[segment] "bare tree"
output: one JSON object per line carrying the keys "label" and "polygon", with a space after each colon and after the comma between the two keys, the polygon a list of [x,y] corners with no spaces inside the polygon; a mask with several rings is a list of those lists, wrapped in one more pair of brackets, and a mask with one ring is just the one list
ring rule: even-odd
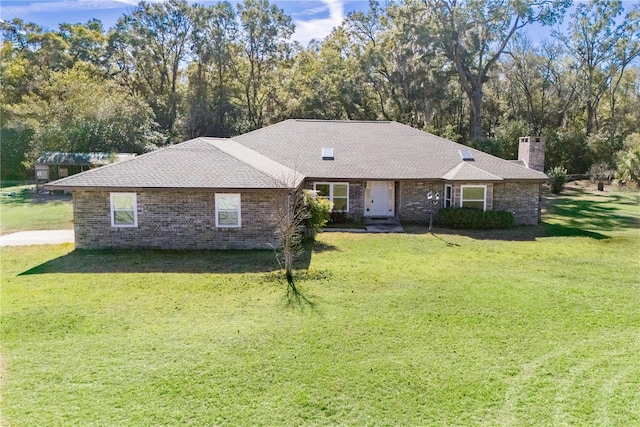
{"label": "bare tree", "polygon": [[288,285],[288,294],[294,296],[296,300],[309,302],[296,288],[293,276],[294,261],[304,252],[303,240],[307,237],[313,240],[319,228],[325,225],[328,220],[333,205],[330,201],[320,198],[315,191],[301,188],[303,177],[294,170],[290,170],[291,176],[277,181],[277,187],[281,189],[274,211],[276,223],[276,236],[279,244],[276,250],[276,258],[280,266],[284,269]]}
{"label": "bare tree", "polygon": [[302,241],[304,236],[303,231],[306,219],[309,217],[309,213],[305,206],[303,191],[297,188],[289,187],[282,191],[282,195],[275,208],[275,214],[277,226],[276,233],[280,246],[277,250],[277,259],[280,266],[284,269],[289,287],[295,291],[295,285],[293,279],[293,265],[295,260],[303,252]]}

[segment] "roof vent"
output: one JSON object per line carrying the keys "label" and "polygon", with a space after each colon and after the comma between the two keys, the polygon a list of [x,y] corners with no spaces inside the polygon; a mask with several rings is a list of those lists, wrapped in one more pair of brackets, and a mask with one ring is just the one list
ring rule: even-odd
{"label": "roof vent", "polygon": [[322,159],[325,160],[334,160],[334,152],[333,148],[322,148]]}
{"label": "roof vent", "polygon": [[461,148],[463,149],[459,149],[459,152],[461,157],[463,161],[474,161],[474,159],[473,155],[469,149],[467,148]]}

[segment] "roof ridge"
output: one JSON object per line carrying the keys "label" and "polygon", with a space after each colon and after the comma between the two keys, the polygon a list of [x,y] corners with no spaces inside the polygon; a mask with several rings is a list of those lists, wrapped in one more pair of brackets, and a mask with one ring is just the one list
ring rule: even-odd
{"label": "roof ridge", "polygon": [[276,182],[288,186],[298,187],[305,178],[303,174],[252,149],[231,138],[226,139],[218,138],[208,140],[204,138],[200,138],[205,142],[228,155],[240,161],[248,166],[272,179]]}
{"label": "roof ridge", "polygon": [[310,119],[298,118],[296,119],[288,119],[298,122],[303,122],[326,123],[337,123],[352,124],[350,123],[359,124],[389,124],[395,122],[388,120],[340,120],[318,119]]}

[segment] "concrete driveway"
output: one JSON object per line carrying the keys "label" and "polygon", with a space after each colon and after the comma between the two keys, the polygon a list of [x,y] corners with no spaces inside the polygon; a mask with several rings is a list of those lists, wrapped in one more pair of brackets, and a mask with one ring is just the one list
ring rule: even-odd
{"label": "concrete driveway", "polygon": [[74,242],[74,230],[36,230],[34,231],[23,231],[0,236],[0,246],[19,246],[32,245],[55,244]]}

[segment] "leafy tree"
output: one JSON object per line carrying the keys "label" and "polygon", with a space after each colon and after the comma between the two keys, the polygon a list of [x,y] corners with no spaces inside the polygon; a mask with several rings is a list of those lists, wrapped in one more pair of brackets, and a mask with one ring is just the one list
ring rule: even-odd
{"label": "leafy tree", "polygon": [[64,23],[59,26],[59,33],[68,45],[67,51],[73,63],[81,62],[92,64],[98,68],[105,68],[107,60],[107,37],[104,32],[102,24],[99,20],[93,19],[84,24],[70,24]]}
{"label": "leafy tree", "polygon": [[131,91],[142,96],[152,108],[160,128],[168,135],[168,142],[177,139],[176,123],[178,118],[178,107],[181,101],[180,81],[181,67],[189,58],[189,44],[191,39],[192,23],[189,13],[189,7],[185,0],[168,0],[167,2],[157,3],[141,2],[130,15],[124,15],[118,22],[109,39],[110,54],[121,76],[121,81],[130,87]]}
{"label": "leafy tree", "polygon": [[186,133],[191,137],[208,136],[228,137],[238,132],[239,108],[235,100],[240,98],[240,90],[233,77],[234,62],[240,50],[238,28],[235,11],[228,2],[222,2],[212,6],[196,6],[191,10],[194,27],[192,34],[193,52],[196,60],[188,68],[189,87],[186,99],[186,115],[185,119]]}
{"label": "leafy tree", "polygon": [[611,118],[615,118],[615,93],[625,69],[640,53],[640,8],[636,7],[624,15],[623,20],[618,19],[625,12],[620,0],[592,0],[587,3],[579,3],[575,8],[569,28],[569,35],[557,34],[558,38],[567,46],[574,56],[581,84],[582,97],[586,110],[586,135],[599,131],[600,126],[598,114],[598,108],[603,96],[608,92],[611,100]]}
{"label": "leafy tree", "polygon": [[362,48],[361,66],[367,77],[364,87],[369,86],[373,88],[378,105],[379,116],[388,120],[395,120],[415,127],[424,128],[444,101],[450,97],[447,92],[449,76],[442,72],[446,60],[434,47],[434,40],[430,33],[421,31],[416,25],[412,11],[408,8],[391,5],[384,10],[376,1],[371,1],[369,11],[350,14],[347,24]]}
{"label": "leafy tree", "polygon": [[554,0],[531,3],[514,0],[507,1],[495,0],[471,0],[459,2],[455,0],[418,0],[409,2],[414,8],[416,20],[425,22],[424,31],[432,34],[443,53],[451,62],[461,86],[468,98],[470,111],[469,124],[470,136],[471,140],[479,138],[483,135],[483,108],[484,94],[483,89],[491,70],[496,64],[509,42],[518,30],[533,22],[539,22],[543,24],[552,24],[559,18],[566,7],[570,4],[570,0]]}
{"label": "leafy tree", "polygon": [[30,163],[26,156],[29,151],[32,134],[29,130],[10,128],[3,125],[0,131],[0,177],[3,179],[26,179],[33,170],[28,167]]}
{"label": "leafy tree", "polygon": [[39,92],[24,96],[21,102],[7,106],[8,117],[5,128],[16,134],[16,139],[25,133],[31,136],[26,158],[32,161],[44,151],[59,151],[82,152],[93,151],[141,153],[155,147],[160,140],[155,128],[152,113],[139,97],[132,96],[124,91],[114,82],[105,81],[88,73],[82,67],[75,67],[70,70],[53,73],[48,84],[41,86]]}
{"label": "leafy tree", "polygon": [[626,138],[623,149],[618,154],[617,165],[619,178],[626,181],[630,181],[634,183],[638,186],[640,186],[640,133],[635,133]]}
{"label": "leafy tree", "polygon": [[287,65],[291,48],[289,40],[293,33],[295,27],[292,23],[290,17],[284,14],[283,10],[274,5],[269,4],[268,0],[245,0],[238,7],[241,32],[240,39],[243,47],[240,58],[235,65],[235,77],[242,84],[244,110],[246,117],[246,131],[260,128],[267,124],[268,112],[266,108],[276,95],[279,78],[279,69]]}
{"label": "leafy tree", "polygon": [[295,65],[295,84],[294,93],[298,103],[292,110],[292,114],[299,117],[322,119],[333,119],[352,120],[373,119],[377,118],[371,92],[367,88],[367,76],[362,67],[362,46],[353,43],[349,31],[342,26],[335,29],[325,40],[322,44],[312,46],[298,55]]}

